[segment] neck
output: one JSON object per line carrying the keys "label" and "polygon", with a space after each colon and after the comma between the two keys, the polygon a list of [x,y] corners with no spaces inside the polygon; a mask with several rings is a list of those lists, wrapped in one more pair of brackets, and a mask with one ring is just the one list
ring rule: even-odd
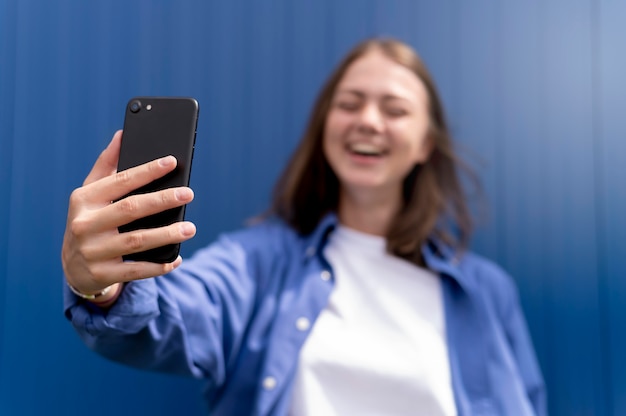
{"label": "neck", "polygon": [[339,220],[342,224],[350,228],[366,233],[381,236],[386,236],[393,219],[400,209],[400,195],[394,195],[375,196],[369,195],[358,195],[344,191],[340,195],[338,214]]}

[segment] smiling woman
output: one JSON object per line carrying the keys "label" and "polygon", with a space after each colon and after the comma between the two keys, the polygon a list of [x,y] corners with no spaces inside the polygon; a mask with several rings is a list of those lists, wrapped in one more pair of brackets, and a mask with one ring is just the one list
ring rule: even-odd
{"label": "smiling woman", "polygon": [[[124,182],[111,169],[119,156],[119,132],[98,160],[84,185],[72,194],[63,249],[63,266],[69,283],[65,293],[65,313],[87,344],[106,357],[140,367],[191,375],[208,381],[207,397],[212,415],[343,415],[347,414],[442,415],[542,415],[546,412],[544,386],[513,283],[498,266],[464,249],[470,230],[469,217],[457,175],[457,161],[436,90],[421,60],[408,45],[394,40],[373,39],[356,46],[333,73],[316,102],[305,135],[277,185],[271,212],[259,224],[224,236],[183,263],[180,258],[166,265],[122,261],[122,256],[159,244],[181,242],[196,234],[193,225],[182,223],[150,230],[131,231],[139,245],[122,245],[116,228],[129,219],[124,199],[99,207],[98,201],[115,190],[122,195],[174,169],[174,160],[153,161],[126,171]],[[188,188],[180,188],[133,196],[133,215],[139,218],[160,209],[187,204],[194,197]],[[75,294],[102,290],[115,285],[95,302]]]}
{"label": "smiling woman", "polygon": [[[278,183],[274,201],[274,210],[295,228],[304,233],[309,233],[326,213],[337,211],[342,221],[347,221],[355,228],[387,237],[389,252],[423,266],[421,247],[428,238],[436,237],[457,250],[463,250],[469,239],[472,223],[457,173],[459,164],[448,129],[442,104],[431,76],[421,59],[408,45],[394,40],[377,39],[357,45],[338,67],[323,89],[315,105],[304,138]],[[370,204],[370,209],[353,209],[354,204]],[[360,180],[366,187],[357,193]]]}
{"label": "smiling woman", "polygon": [[433,145],[427,134],[429,125],[428,98],[422,82],[409,70],[378,51],[372,51],[355,61],[348,69],[337,87],[326,122],[323,143],[324,153],[332,170],[338,176],[340,184],[339,219],[345,224],[358,230],[386,236],[390,225],[375,217],[392,219],[400,210],[402,203],[402,185],[409,172],[426,161]]}

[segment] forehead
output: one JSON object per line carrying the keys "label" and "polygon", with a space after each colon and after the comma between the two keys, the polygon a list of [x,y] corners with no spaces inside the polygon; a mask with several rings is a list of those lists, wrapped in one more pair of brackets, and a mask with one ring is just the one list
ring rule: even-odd
{"label": "forehead", "polygon": [[357,91],[370,95],[390,95],[423,103],[427,96],[426,89],[422,81],[409,69],[397,63],[379,51],[374,50],[367,53],[354,61],[347,69],[337,86],[336,92]]}

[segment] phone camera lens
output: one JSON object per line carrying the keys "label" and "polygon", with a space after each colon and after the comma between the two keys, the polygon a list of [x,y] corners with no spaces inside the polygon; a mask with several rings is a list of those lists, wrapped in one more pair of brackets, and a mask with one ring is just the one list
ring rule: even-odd
{"label": "phone camera lens", "polygon": [[140,111],[141,107],[141,102],[138,100],[134,100],[130,103],[129,107],[130,111],[134,113],[136,113]]}

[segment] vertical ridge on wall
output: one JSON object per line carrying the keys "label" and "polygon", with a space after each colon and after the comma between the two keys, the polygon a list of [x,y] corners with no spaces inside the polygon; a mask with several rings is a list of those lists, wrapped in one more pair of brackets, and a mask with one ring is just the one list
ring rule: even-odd
{"label": "vertical ridge on wall", "polygon": [[[194,239],[183,245],[188,254],[204,245],[225,229],[240,226],[247,209],[244,203],[245,176],[240,173],[244,167],[243,159],[249,112],[247,105],[251,72],[249,59],[246,55],[248,13],[242,1],[224,2],[205,2],[204,16],[198,16],[198,23],[202,22],[202,29],[198,34],[198,44],[196,52],[199,56],[197,64],[203,69],[196,74],[194,91],[200,103],[200,113],[191,183],[196,196],[188,208],[189,219],[198,224],[198,232]],[[220,221],[209,221],[209,218],[220,218]],[[198,10],[192,9],[191,13],[198,15]]]}
{"label": "vertical ridge on wall", "polygon": [[373,12],[374,17],[373,30],[376,35],[385,36],[391,36],[404,41],[415,46],[417,39],[417,34],[415,29],[418,16],[418,1],[401,2],[384,0],[375,0]]}
{"label": "vertical ridge on wall", "polygon": [[[605,242],[606,235],[604,227],[605,221],[605,205],[606,201],[603,195],[604,181],[602,170],[602,155],[604,151],[603,127],[601,121],[601,115],[603,111],[601,70],[603,50],[601,40],[601,5],[599,0],[594,0],[591,4],[590,16],[591,20],[591,45],[592,99],[593,104],[592,111],[593,161],[594,171],[594,194],[595,228],[597,235],[596,251],[598,284],[599,288],[598,294],[599,316],[600,347],[602,351],[610,351],[609,335],[610,331],[610,322],[609,306],[607,290],[609,282],[606,265],[603,259],[603,254],[607,248]],[[599,393],[605,414],[614,414],[613,388],[601,388]],[[602,384],[606,386],[611,385],[610,380],[610,352],[600,355],[602,378]]]}
{"label": "vertical ridge on wall", "polygon": [[[6,305],[8,272],[8,249],[11,241],[9,233],[11,214],[11,198],[13,177],[12,173],[13,167],[12,155],[13,149],[14,119],[15,86],[13,80],[15,76],[16,46],[16,27],[18,19],[16,4],[11,2],[1,2],[0,7],[0,64],[0,192],[3,196],[0,203],[0,363],[4,354],[4,341],[6,334],[5,309]],[[0,391],[0,411],[3,407],[4,397]]]}
{"label": "vertical ridge on wall", "polygon": [[[475,213],[478,229],[472,244],[481,254],[491,258],[502,258],[500,251],[503,249],[499,227],[482,204],[497,201],[502,204],[501,192],[506,176],[502,169],[504,155],[502,141],[498,139],[500,127],[498,120],[500,115],[498,103],[501,97],[500,75],[502,64],[499,59],[500,37],[498,31],[499,6],[495,0],[480,0],[476,2],[459,4],[457,15],[457,33],[454,40],[458,56],[454,74],[457,79],[455,90],[456,111],[452,112],[457,132],[455,136],[460,155],[483,179],[482,183],[487,201],[481,200],[478,190],[469,189],[472,209]],[[467,44],[481,45],[477,48],[467,48]]]}
{"label": "vertical ridge on wall", "polygon": [[607,340],[608,344],[603,352],[608,368],[606,388],[611,390],[612,415],[626,415],[626,331],[626,313],[625,309],[626,289],[626,244],[626,115],[626,55],[624,51],[624,41],[625,31],[623,23],[626,15],[626,3],[606,0],[596,0],[597,4],[599,53],[598,60],[599,91],[598,96],[601,107],[597,114],[601,137],[601,147],[597,153],[597,173],[600,179],[598,196],[602,201],[599,207],[602,211],[599,221],[602,252],[600,254],[601,269],[604,274],[603,300],[608,314],[605,324],[608,328]]}
{"label": "vertical ridge on wall", "polygon": [[246,87],[247,95],[244,120],[248,120],[244,135],[247,143],[243,155],[243,166],[247,166],[250,172],[244,185],[247,211],[243,215],[247,217],[258,214],[266,209],[270,200],[271,188],[279,172],[283,154],[279,149],[285,138],[284,120],[288,113],[287,90],[286,82],[288,65],[285,52],[289,49],[283,37],[287,15],[285,9],[278,0],[260,3],[252,2],[247,9],[247,26],[246,55],[249,60],[247,78],[249,83]]}
{"label": "vertical ridge on wall", "polygon": [[[549,275],[548,293],[550,297],[548,314],[551,331],[550,344],[557,345],[564,339],[577,340],[575,348],[553,348],[550,359],[552,374],[568,374],[572,369],[572,363],[576,363],[576,372],[558,382],[551,380],[553,393],[559,397],[568,397],[568,401],[559,401],[555,412],[560,414],[595,413],[604,414],[602,399],[602,369],[599,326],[600,314],[596,251],[597,235],[595,225],[593,177],[592,84],[590,0],[572,2],[542,3],[542,14],[545,19],[543,53],[546,87],[543,96],[542,109],[546,115],[542,123],[544,143],[541,149],[551,156],[547,165],[547,178],[549,192],[544,198],[550,209],[547,213],[549,221],[542,237],[548,242],[549,252],[546,271]],[[578,379],[589,380],[590,385],[583,388]]]}
{"label": "vertical ridge on wall", "polygon": [[452,3],[448,1],[437,2],[417,2],[417,13],[415,25],[415,41],[413,45],[426,63],[438,88],[441,99],[449,117],[449,124],[453,137],[459,130],[454,117],[456,101],[458,91],[455,91],[455,74],[456,68],[455,63],[458,53],[458,45],[456,41],[455,28],[456,11]]}
{"label": "vertical ridge on wall", "polygon": [[329,50],[331,54],[333,65],[337,63],[342,56],[358,42],[375,35],[374,26],[374,20],[375,0],[359,0],[359,7],[366,13],[355,13],[355,5],[347,1],[337,1],[327,0],[327,5],[329,14],[328,18],[329,44]]}
{"label": "vertical ridge on wall", "polygon": [[[549,192],[545,183],[549,155],[539,150],[545,141],[542,128],[543,113],[541,109],[542,97],[542,58],[540,46],[544,42],[540,14],[540,0],[523,2],[498,2],[497,50],[498,58],[496,66],[498,85],[497,97],[495,101],[497,125],[493,139],[496,143],[492,162],[493,168],[487,178],[493,177],[495,189],[490,214],[496,236],[495,259],[513,276],[517,283],[540,361],[544,364],[551,362],[545,358],[549,350],[541,348],[550,331],[544,320],[545,313],[546,285],[545,277],[546,259],[538,254],[547,250],[545,242],[535,237],[541,234],[548,220],[545,214],[543,200]],[[493,232],[487,231],[493,237]]]}
{"label": "vertical ridge on wall", "polygon": [[325,80],[324,74],[330,70],[332,64],[329,52],[330,46],[328,2],[320,1],[318,2],[288,2],[292,6],[291,14],[294,31],[288,38],[288,52],[292,59],[287,62],[287,72],[290,76],[292,81],[288,90],[289,96],[291,119],[287,120],[289,149],[285,149],[284,161],[298,143],[307,125],[309,113]]}

